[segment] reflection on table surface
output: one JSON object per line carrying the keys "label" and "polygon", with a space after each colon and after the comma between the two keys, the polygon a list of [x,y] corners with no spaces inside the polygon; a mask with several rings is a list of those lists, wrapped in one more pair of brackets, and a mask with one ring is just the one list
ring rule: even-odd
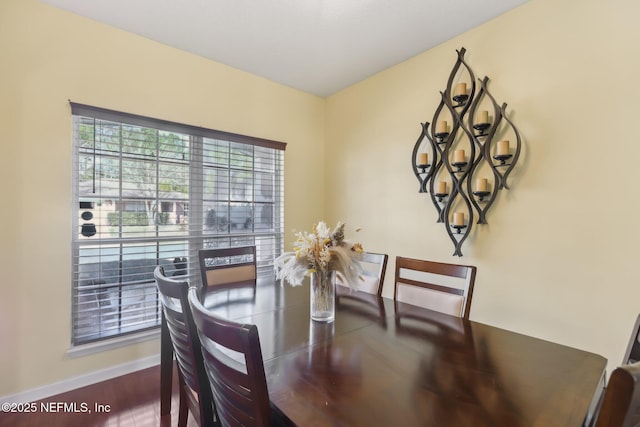
{"label": "reflection on table surface", "polygon": [[389,425],[416,426],[581,426],[607,363],[601,356],[471,321],[465,320],[368,294],[348,291],[338,292],[335,322],[327,324],[312,322],[309,317],[309,285],[294,287],[274,281],[273,277],[261,277],[256,286],[209,290],[204,303],[222,317],[258,325],[270,396],[274,407],[297,426],[366,426]]}

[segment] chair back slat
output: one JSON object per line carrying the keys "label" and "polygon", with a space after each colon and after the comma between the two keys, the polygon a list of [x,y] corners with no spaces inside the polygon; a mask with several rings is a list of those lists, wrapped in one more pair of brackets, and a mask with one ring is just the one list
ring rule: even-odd
{"label": "chair back slat", "polygon": [[219,285],[224,285],[241,282],[252,281],[256,281],[256,267],[253,265],[242,265],[238,266],[218,268],[206,270],[206,278],[208,286]]}
{"label": "chair back slat", "polygon": [[459,317],[463,317],[464,303],[464,297],[455,293],[450,293],[434,290],[426,287],[410,286],[406,286],[399,282],[397,283],[396,301],[419,306],[432,310]]}

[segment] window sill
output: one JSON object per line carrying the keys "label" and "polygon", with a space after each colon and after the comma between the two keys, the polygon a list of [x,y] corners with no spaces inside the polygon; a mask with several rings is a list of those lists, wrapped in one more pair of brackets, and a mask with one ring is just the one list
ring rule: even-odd
{"label": "window sill", "polygon": [[114,338],[102,341],[87,344],[83,344],[69,348],[66,352],[66,355],[72,358],[85,356],[102,352],[109,350],[126,346],[155,339],[159,339],[160,335],[160,328],[129,335]]}

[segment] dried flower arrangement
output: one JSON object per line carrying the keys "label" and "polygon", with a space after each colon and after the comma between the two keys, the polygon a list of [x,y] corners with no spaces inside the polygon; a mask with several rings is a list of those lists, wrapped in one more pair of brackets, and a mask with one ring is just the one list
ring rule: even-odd
{"label": "dried flower arrangement", "polygon": [[344,234],[345,224],[340,221],[333,230],[329,229],[325,222],[321,221],[313,227],[313,232],[298,232],[296,241],[294,245],[294,252],[287,252],[278,257],[275,261],[277,279],[285,279],[289,284],[296,286],[301,284],[305,275],[309,273],[335,271],[340,272],[344,277],[346,282],[355,288],[362,270],[359,262],[363,249],[361,243],[352,243],[346,239]]}

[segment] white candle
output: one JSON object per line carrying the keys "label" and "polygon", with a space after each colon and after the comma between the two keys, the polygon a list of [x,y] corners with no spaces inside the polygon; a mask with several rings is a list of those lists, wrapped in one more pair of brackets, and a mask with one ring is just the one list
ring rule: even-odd
{"label": "white candle", "polygon": [[448,128],[447,121],[439,121],[437,124],[436,129],[436,133],[438,134],[442,133],[446,133]]}
{"label": "white candle", "polygon": [[465,161],[465,151],[462,149],[458,149],[454,151],[454,163],[464,163]]}
{"label": "white candle", "polygon": [[437,190],[437,194],[447,194],[447,183],[444,181],[440,181],[438,184]]}
{"label": "white candle", "polygon": [[504,141],[499,141],[497,144],[497,155],[505,155],[509,154],[509,149],[510,151],[509,145],[509,141],[507,140],[502,140]]}
{"label": "white candle", "polygon": [[467,94],[466,93],[466,83],[457,83],[454,89],[454,96]]}
{"label": "white candle", "polygon": [[489,122],[488,115],[488,111],[484,110],[482,112],[481,110],[477,118],[477,123],[480,124],[488,124]]}
{"label": "white candle", "polygon": [[488,191],[488,180],[485,178],[478,178],[476,181],[476,191],[480,192],[484,192]]}
{"label": "white candle", "polygon": [[428,154],[426,153],[420,153],[419,158],[419,165],[427,165],[428,163]]}
{"label": "white candle", "polygon": [[465,223],[465,216],[464,212],[454,212],[453,217],[453,225],[459,226],[463,226]]}

